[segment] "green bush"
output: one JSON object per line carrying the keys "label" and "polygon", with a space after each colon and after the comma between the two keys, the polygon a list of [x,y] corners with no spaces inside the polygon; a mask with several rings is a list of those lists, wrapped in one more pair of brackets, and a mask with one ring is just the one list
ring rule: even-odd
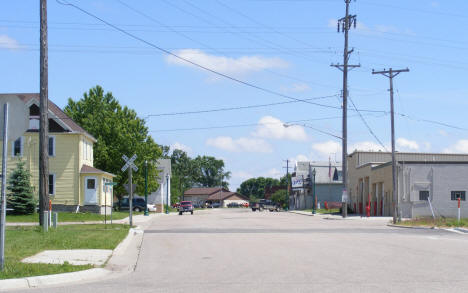
{"label": "green bush", "polygon": [[23,215],[33,214],[36,204],[36,202],[34,198],[33,191],[30,181],[31,174],[25,167],[25,162],[20,160],[18,163],[16,168],[11,175],[8,181],[7,188],[9,192],[7,196],[7,207],[13,209],[10,214]]}

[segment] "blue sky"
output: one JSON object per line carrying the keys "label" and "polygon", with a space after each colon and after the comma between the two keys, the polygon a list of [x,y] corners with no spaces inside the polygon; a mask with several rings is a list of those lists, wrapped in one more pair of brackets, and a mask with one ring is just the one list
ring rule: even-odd
{"label": "blue sky", "polygon": [[[300,102],[247,109],[183,115],[153,116],[158,114],[277,103],[291,101],[286,98],[257,90],[209,73],[182,62],[123,34],[72,8],[49,0],[49,98],[63,108],[69,98],[78,99],[92,86],[101,85],[123,104],[135,109],[141,117],[146,117],[151,134],[158,143],[184,149],[191,155],[212,155],[224,159],[228,170],[232,171],[231,188],[235,189],[243,180],[253,176],[281,176],[285,160],[324,160],[341,158],[341,140],[311,129],[315,128],[340,136],[341,128],[340,92],[342,81],[342,73],[329,64],[342,62],[343,33],[336,33],[336,19],[344,16],[344,0],[235,0],[183,0],[131,1],[127,0],[69,1],[145,40],[180,56],[227,75],[273,91],[299,99],[317,98],[314,102],[338,108],[328,108]],[[371,74],[372,69],[408,67],[411,71],[395,78],[395,111],[407,116],[396,116],[397,150],[402,151],[439,152],[468,152],[466,72],[468,68],[466,28],[468,24],[468,3],[462,0],[444,1],[417,0],[405,1],[359,0],[351,3],[351,14],[357,14],[358,24],[350,33],[350,46],[355,48],[350,63],[363,65],[350,73],[349,84],[350,96],[358,109],[389,111],[388,78]],[[39,92],[39,1],[7,1],[0,13],[0,92]],[[383,149],[355,111],[349,111],[349,150]],[[383,113],[361,112],[365,120],[386,148],[390,149],[390,115]],[[284,122],[309,125],[313,128],[299,126],[283,127]],[[436,121],[450,125],[445,126],[423,120]]]}

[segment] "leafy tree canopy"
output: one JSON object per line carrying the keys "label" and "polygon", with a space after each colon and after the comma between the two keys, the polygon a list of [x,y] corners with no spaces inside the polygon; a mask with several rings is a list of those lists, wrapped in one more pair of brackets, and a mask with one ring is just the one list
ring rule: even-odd
{"label": "leafy tree canopy", "polygon": [[230,177],[230,172],[225,171],[224,161],[208,156],[197,156],[196,158],[192,158],[184,151],[177,149],[175,149],[170,156],[172,168],[171,190],[173,197],[172,196],[173,201],[181,200],[184,191],[192,187],[215,187],[222,186],[228,189],[228,183],[227,181]]}
{"label": "leafy tree canopy", "polygon": [[75,101],[69,98],[68,103],[63,111],[98,140],[94,145],[94,167],[98,168],[118,176],[113,180],[119,183],[114,189],[117,197],[127,193],[122,184],[127,183],[128,179],[127,173],[120,170],[124,163],[121,158],[124,154],[130,157],[134,154],[138,154],[135,163],[138,167],[139,171],[133,173],[133,183],[137,185],[136,193],[144,194],[144,161],[148,160],[148,192],[156,191],[158,187],[157,179],[158,171],[155,163],[157,159],[161,157],[162,151],[149,134],[144,120],[138,117],[135,111],[125,106],[122,107],[117,100],[110,92],[105,93],[102,87],[98,86],[90,89],[88,93],[84,93],[83,98],[77,101]]}
{"label": "leafy tree canopy", "polygon": [[272,201],[280,204],[283,208],[287,207],[288,201],[289,201],[288,198],[287,192],[285,189],[281,189],[277,191],[271,196],[271,199]]}
{"label": "leafy tree canopy", "polygon": [[241,183],[240,187],[238,188],[237,192],[252,199],[257,198],[264,198],[266,192],[269,188],[280,185],[280,181],[276,179],[267,177],[259,177],[257,178],[251,178]]}

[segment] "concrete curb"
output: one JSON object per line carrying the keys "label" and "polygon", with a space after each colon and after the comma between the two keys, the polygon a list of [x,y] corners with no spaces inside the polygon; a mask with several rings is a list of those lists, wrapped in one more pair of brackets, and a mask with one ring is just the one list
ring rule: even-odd
{"label": "concrete curb", "polygon": [[108,277],[113,273],[117,272],[126,274],[134,271],[137,263],[144,232],[139,226],[135,228],[130,228],[127,236],[114,250],[107,263],[105,268],[96,268],[75,272],[66,273],[51,275],[38,276],[13,279],[0,280],[0,291],[16,289],[23,289],[47,287],[57,285],[80,282],[88,282]]}
{"label": "concrete curb", "polygon": [[437,227],[433,227],[415,226],[409,226],[393,224],[387,224],[387,226],[391,227],[402,228],[411,229],[428,230],[432,230],[441,229]]}
{"label": "concrete curb", "polygon": [[305,212],[292,211],[288,211],[286,212],[299,215],[308,216],[315,216],[314,214]]}

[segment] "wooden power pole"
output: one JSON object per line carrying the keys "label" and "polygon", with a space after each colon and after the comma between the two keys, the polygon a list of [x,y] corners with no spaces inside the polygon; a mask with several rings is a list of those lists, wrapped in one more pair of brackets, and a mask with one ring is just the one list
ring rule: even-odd
{"label": "wooden power pole", "polygon": [[44,219],[44,213],[48,211],[49,201],[49,175],[48,136],[48,73],[48,53],[47,20],[47,0],[40,0],[40,123],[39,146],[39,222],[46,230],[49,222]]}
{"label": "wooden power pole", "polygon": [[394,104],[393,93],[394,95],[393,86],[393,78],[399,74],[403,72],[409,72],[409,69],[393,70],[391,67],[389,70],[377,71],[372,70],[372,74],[380,74],[385,76],[389,78],[390,82],[390,96],[391,118],[391,133],[392,155],[392,172],[393,186],[392,190],[393,206],[393,223],[396,224],[399,213],[399,209],[398,196],[396,191],[397,185],[396,169],[395,150],[395,141],[394,118]]}
{"label": "wooden power pole", "polygon": [[344,0],[346,4],[346,16],[338,20],[338,32],[342,31],[345,37],[343,61],[343,64],[334,64],[330,65],[339,69],[343,72],[343,88],[342,93],[343,101],[342,108],[343,112],[342,129],[343,133],[342,138],[342,178],[344,186],[342,196],[342,216],[347,217],[348,188],[347,175],[347,116],[348,78],[348,74],[349,68],[353,68],[360,67],[360,65],[348,65],[349,58],[354,49],[349,50],[348,41],[349,31],[353,25],[356,27],[356,15],[349,15],[349,5],[352,0]]}

